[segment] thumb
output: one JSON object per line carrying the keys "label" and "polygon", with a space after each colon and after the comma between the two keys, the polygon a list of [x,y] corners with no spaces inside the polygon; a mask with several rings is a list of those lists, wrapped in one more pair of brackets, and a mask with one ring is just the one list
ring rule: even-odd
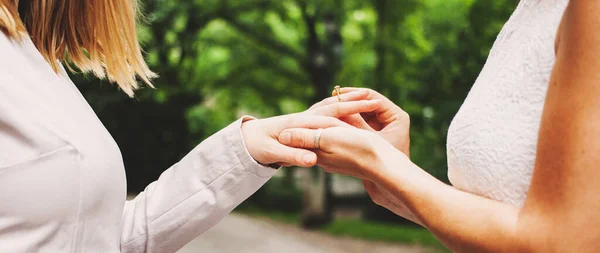
{"label": "thumb", "polygon": [[278,162],[289,165],[303,167],[311,167],[315,165],[317,161],[317,155],[313,152],[305,149],[295,148],[290,147],[280,144],[277,149]]}

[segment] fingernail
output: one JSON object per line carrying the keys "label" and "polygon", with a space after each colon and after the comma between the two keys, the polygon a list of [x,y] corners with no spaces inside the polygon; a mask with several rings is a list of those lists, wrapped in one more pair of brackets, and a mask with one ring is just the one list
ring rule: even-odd
{"label": "fingernail", "polygon": [[304,159],[305,164],[312,164],[314,160],[314,158],[313,154],[308,153],[303,156],[303,161]]}
{"label": "fingernail", "polygon": [[286,145],[291,144],[291,133],[287,132],[282,132],[279,136],[279,140],[281,143]]}

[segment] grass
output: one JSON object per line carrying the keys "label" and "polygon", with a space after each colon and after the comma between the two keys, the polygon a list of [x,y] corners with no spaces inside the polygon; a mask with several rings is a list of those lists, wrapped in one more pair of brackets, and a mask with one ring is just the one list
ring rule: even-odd
{"label": "grass", "polygon": [[[445,249],[443,245],[427,230],[423,228],[399,226],[356,219],[337,219],[319,230],[326,233],[337,236],[341,236],[366,240],[388,242],[392,243],[415,244],[432,247],[439,249]],[[273,220],[284,223],[297,225],[300,221],[300,215],[293,213],[288,213],[262,210],[255,208],[243,208],[240,212],[250,215],[262,217],[266,217]]]}
{"label": "grass", "polygon": [[413,244],[443,248],[442,244],[427,230],[422,228],[398,226],[381,223],[352,219],[338,219],[323,228],[324,231],[330,234],[374,241],[381,241],[394,243]]}

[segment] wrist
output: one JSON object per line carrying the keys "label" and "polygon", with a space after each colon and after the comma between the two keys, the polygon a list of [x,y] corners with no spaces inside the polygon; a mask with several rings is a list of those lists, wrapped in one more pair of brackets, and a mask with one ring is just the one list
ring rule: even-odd
{"label": "wrist", "polygon": [[276,163],[270,163],[268,162],[260,156],[261,152],[256,151],[254,145],[253,145],[255,141],[252,137],[253,131],[255,135],[256,133],[255,128],[257,127],[252,124],[258,124],[259,120],[253,117],[249,116],[244,116],[242,119],[242,123],[241,128],[242,138],[244,142],[244,145],[247,151],[255,162],[262,166],[269,167],[273,169],[277,169],[281,168],[281,165]]}
{"label": "wrist", "polygon": [[255,150],[255,145],[253,144],[257,141],[254,140],[256,136],[256,130],[254,130],[258,127],[254,125],[259,122],[255,118],[249,117],[244,117],[242,120],[241,129],[242,137],[246,150],[255,161],[260,164],[263,164],[260,155],[260,153]]}
{"label": "wrist", "polygon": [[370,172],[371,181],[377,184],[380,184],[388,178],[393,176],[397,176],[398,170],[402,168],[402,164],[406,160],[408,160],[407,156],[401,151],[390,145],[388,148],[387,144],[384,148],[375,149],[375,152],[373,161],[367,161],[370,163],[365,166],[372,168]]}
{"label": "wrist", "polygon": [[402,190],[415,182],[422,181],[421,173],[426,173],[415,165],[405,153],[393,148],[389,149],[385,149],[380,152],[378,152],[376,156],[375,169],[372,176],[372,182],[389,189],[394,188]]}

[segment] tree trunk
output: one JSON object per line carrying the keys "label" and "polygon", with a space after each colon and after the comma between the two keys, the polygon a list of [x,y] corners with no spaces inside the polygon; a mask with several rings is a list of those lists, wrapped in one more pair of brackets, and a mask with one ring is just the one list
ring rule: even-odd
{"label": "tree trunk", "polygon": [[330,194],[327,193],[329,187],[327,181],[331,180],[326,178],[331,177],[321,169],[316,167],[306,171],[304,185],[302,186],[303,192],[303,209],[301,219],[302,226],[309,229],[321,227],[331,222],[332,218],[330,205],[331,201],[329,198]]}
{"label": "tree trunk", "polygon": [[[309,34],[306,46],[308,54],[308,59],[304,66],[310,76],[315,93],[311,102],[313,104],[331,95],[336,75],[340,68],[341,54],[340,50],[342,42],[339,27],[339,21],[334,13],[328,13],[323,17],[325,25],[329,26],[325,42],[321,42],[316,32],[316,17],[309,16],[305,13],[305,20]],[[332,178],[330,174],[326,173],[319,168],[313,168],[313,176],[308,177],[304,188],[304,208],[301,221],[304,228],[314,228],[323,226],[331,222],[333,218],[333,207]]]}
{"label": "tree trunk", "polygon": [[377,61],[374,73],[374,79],[373,88],[380,92],[385,93],[385,70],[386,66],[385,62],[386,52],[386,18],[387,20],[386,0],[376,0],[375,3],[375,8],[378,14],[376,25],[375,45],[374,45]]}

